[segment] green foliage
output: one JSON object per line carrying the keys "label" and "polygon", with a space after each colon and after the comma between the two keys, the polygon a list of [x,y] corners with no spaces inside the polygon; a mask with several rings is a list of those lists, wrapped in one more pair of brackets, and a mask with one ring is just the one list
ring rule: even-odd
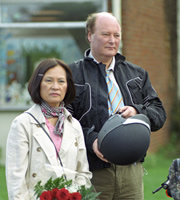
{"label": "green foliage", "polygon": [[5,167],[0,165],[0,200],[8,200],[7,189],[6,184],[5,171]]}
{"label": "green foliage", "polygon": [[61,54],[58,49],[57,46],[52,46],[52,47],[45,44],[40,47],[37,45],[32,46],[24,47],[21,48],[22,56],[24,57],[26,64],[26,80],[28,81],[31,75],[34,70],[34,69],[39,63],[42,59],[53,58],[58,58],[58,60],[61,56]]}
{"label": "green foliage", "polygon": [[80,192],[82,196],[82,200],[95,200],[96,198],[97,197],[98,197],[100,193],[93,192],[93,187],[89,188],[85,188],[85,186],[82,186],[79,191]]}
{"label": "green foliage", "polygon": [[36,185],[34,189],[35,190],[35,194],[37,197],[38,198],[41,194],[44,188],[45,187],[41,186],[41,181],[39,181]]}
{"label": "green foliage", "polygon": [[27,47],[29,48],[22,47],[22,53],[26,58],[26,56],[30,56],[32,61],[32,63],[34,63],[38,61],[40,60],[38,59],[46,58],[55,57],[59,58],[60,57],[60,53],[57,48],[58,47],[52,46],[54,47],[51,47],[45,44],[40,47],[36,45],[35,45],[31,47]]}
{"label": "green foliage", "polygon": [[171,133],[172,144],[177,145],[180,143],[180,100],[175,100],[175,104],[174,102],[171,115],[171,131],[172,135]]}
{"label": "green foliage", "polygon": [[180,156],[180,142],[178,138],[178,134],[175,132],[171,132],[170,139],[168,145],[164,146],[166,147],[162,147],[159,149],[159,153],[164,154],[168,159],[177,158]]}
{"label": "green foliage", "polygon": [[2,148],[0,148],[0,160],[2,157]]}
{"label": "green foliage", "polygon": [[72,185],[72,181],[71,180],[67,181],[66,182],[63,176],[61,177],[59,177],[53,180],[51,177],[47,182],[46,182],[44,186],[42,184],[41,186],[41,181],[39,181],[36,185],[34,189],[35,193],[35,194],[37,197],[38,198],[44,190],[45,191],[51,190],[55,188],[61,189],[66,187],[70,187],[68,186]]}

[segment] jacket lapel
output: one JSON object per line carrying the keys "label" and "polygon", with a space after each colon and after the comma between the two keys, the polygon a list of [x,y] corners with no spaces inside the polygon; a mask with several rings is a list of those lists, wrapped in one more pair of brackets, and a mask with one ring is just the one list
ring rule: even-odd
{"label": "jacket lapel", "polygon": [[57,160],[55,148],[53,144],[50,139],[42,129],[41,127],[38,127],[39,130],[33,134],[34,137],[41,147],[46,155],[50,163],[50,164],[55,165],[57,165]]}
{"label": "jacket lapel", "polygon": [[[73,145],[75,145],[76,147],[78,140],[77,142],[78,137],[77,139],[77,133],[76,135],[77,130],[76,130],[73,125],[72,127],[72,122],[69,121],[67,116],[64,122],[64,131],[62,139],[62,142],[60,152],[60,157],[62,157],[63,158],[71,147]],[[66,113],[65,111],[66,117],[68,113],[70,113],[66,111]]]}

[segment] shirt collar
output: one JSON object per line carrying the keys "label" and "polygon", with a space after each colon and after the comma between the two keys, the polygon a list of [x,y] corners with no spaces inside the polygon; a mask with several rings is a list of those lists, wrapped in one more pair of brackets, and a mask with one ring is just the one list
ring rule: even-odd
{"label": "shirt collar", "polygon": [[88,56],[88,57],[92,58],[95,62],[99,64],[99,63],[93,56],[91,52],[91,50]]}
{"label": "shirt collar", "polygon": [[[110,70],[114,71],[115,63],[115,57],[114,55],[111,63],[108,69],[108,70],[112,71]],[[91,50],[88,56],[88,57],[92,58],[95,62],[99,64],[99,63],[93,56],[91,52]]]}
{"label": "shirt collar", "polygon": [[114,71],[115,63],[115,57],[114,55],[111,63],[108,69],[108,70],[112,71],[110,70]]}

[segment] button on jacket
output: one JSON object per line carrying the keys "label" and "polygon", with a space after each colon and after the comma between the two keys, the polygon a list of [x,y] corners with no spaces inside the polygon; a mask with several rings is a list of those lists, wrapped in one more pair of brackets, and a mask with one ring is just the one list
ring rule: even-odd
{"label": "button on jacket", "polygon": [[[94,153],[92,149],[92,145],[94,141],[98,136],[98,133],[105,122],[109,118],[108,107],[108,90],[105,78],[105,65],[101,63],[96,63],[92,58],[88,57],[90,50],[87,50],[84,58],[69,65],[72,71],[72,73],[76,88],[76,97],[71,106],[68,108],[71,113],[72,111],[73,116],[79,120],[83,128],[84,135],[87,148],[88,152],[88,158],[90,166],[90,170],[101,169],[105,167],[109,167],[110,163],[106,163],[99,159]],[[155,90],[152,86],[147,72],[142,68],[129,62],[125,61],[125,57],[118,53],[115,57],[115,62],[114,75],[117,83],[122,93],[123,99],[125,105],[134,107],[138,113],[146,115],[149,119],[151,123],[151,130],[156,131],[160,129],[163,125],[166,119],[166,114],[164,108],[160,99],[159,99]]]}
{"label": "button on jacket", "polygon": [[[10,129],[7,141],[7,147],[8,145],[6,156],[7,161],[6,164],[6,169],[7,185],[9,196],[9,200],[18,200],[27,199],[25,200],[37,199],[33,197],[34,193],[34,187],[37,182],[41,180],[43,185],[50,177],[55,178],[63,174],[58,172],[52,171],[47,169],[46,165],[56,166],[56,170],[60,164],[53,144],[42,129],[37,123],[28,113],[23,113],[15,118]],[[73,171],[77,171],[77,174],[71,177],[76,184],[90,186],[91,171],[90,173],[86,155],[86,148],[84,143],[84,139],[81,127],[79,123],[76,119],[72,118],[72,123],[67,119],[71,116],[69,112],[65,110],[64,130],[60,152],[59,154],[62,161],[64,167]],[[33,114],[36,118],[44,127],[49,134],[49,131],[45,123],[45,118],[41,110],[39,105],[34,105],[27,111]],[[67,173],[67,178],[69,176]]]}

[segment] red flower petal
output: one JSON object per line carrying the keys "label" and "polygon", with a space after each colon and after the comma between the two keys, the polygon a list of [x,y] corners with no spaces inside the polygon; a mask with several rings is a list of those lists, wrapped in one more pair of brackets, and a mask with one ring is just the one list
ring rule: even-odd
{"label": "red flower petal", "polygon": [[51,190],[51,196],[54,198],[56,198],[56,194],[58,190],[58,188],[55,188]]}
{"label": "red flower petal", "polygon": [[64,188],[63,188],[59,190],[58,190],[56,194],[56,199],[59,200],[69,200],[70,194],[68,190]]}
{"label": "red flower petal", "polygon": [[40,196],[40,200],[53,200],[52,195],[51,197],[51,192],[49,191],[43,191],[41,195]]}
{"label": "red flower petal", "polygon": [[70,200],[81,200],[82,197],[80,193],[79,192],[75,192],[70,194],[71,195]]}

